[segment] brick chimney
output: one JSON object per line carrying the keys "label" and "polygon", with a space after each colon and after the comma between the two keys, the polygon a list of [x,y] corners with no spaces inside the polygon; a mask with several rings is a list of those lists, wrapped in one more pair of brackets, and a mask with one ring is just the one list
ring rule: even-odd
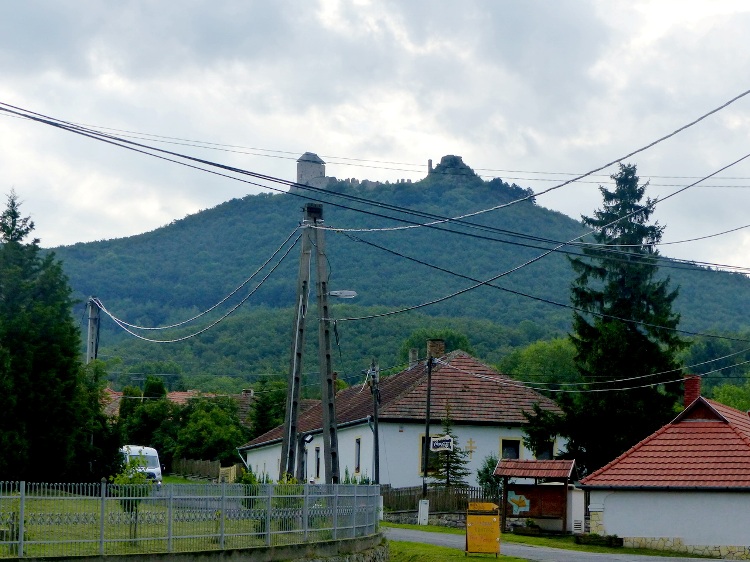
{"label": "brick chimney", "polygon": [[418,357],[418,353],[419,353],[417,348],[410,348],[409,351],[409,368],[411,368],[415,367],[418,363],[419,362]]}
{"label": "brick chimney", "polygon": [[686,407],[694,402],[698,398],[701,396],[701,377],[696,375],[686,375],[684,382],[684,406]]}
{"label": "brick chimney", "polygon": [[435,358],[441,357],[445,355],[445,340],[439,339],[431,339],[427,341],[427,350],[428,356]]}

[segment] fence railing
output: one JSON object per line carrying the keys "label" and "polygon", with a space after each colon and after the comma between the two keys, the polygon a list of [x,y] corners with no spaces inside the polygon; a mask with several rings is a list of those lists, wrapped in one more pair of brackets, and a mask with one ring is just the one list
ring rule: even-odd
{"label": "fence railing", "polygon": [[167,484],[163,485],[63,484],[0,482],[0,557],[46,557],[201,551],[283,545],[372,535],[378,532],[379,486],[358,485],[265,484],[253,486],[237,484]]}
{"label": "fence railing", "polygon": [[[446,512],[465,511],[468,507],[469,502],[498,502],[502,490],[478,487],[461,487],[451,486],[449,487],[428,487],[427,492],[431,512]],[[417,510],[419,501],[423,498],[423,487],[393,488],[385,486],[381,490],[384,508],[393,511],[400,511]]]}

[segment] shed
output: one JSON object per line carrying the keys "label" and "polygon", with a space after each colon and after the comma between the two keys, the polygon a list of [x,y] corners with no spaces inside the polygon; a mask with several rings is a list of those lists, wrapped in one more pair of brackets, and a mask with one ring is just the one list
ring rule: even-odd
{"label": "shed", "polygon": [[502,529],[506,529],[508,518],[531,518],[538,522],[540,527],[550,530],[582,533],[584,526],[584,500],[582,491],[575,489],[572,483],[575,478],[575,460],[525,460],[503,459],[498,462],[494,475],[503,477],[503,492]]}

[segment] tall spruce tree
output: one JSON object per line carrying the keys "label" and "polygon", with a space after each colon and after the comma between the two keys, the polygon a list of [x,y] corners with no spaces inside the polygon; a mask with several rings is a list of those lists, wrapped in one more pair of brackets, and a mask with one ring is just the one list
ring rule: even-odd
{"label": "tall spruce tree", "polygon": [[0,216],[0,451],[0,480],[57,481],[65,479],[85,480],[101,476],[92,474],[92,466],[103,466],[103,459],[92,458],[94,434],[108,429],[102,426],[99,378],[93,376],[89,381],[80,361],[81,351],[80,333],[71,315],[71,292],[60,263],[50,254],[42,254],[38,239],[27,240],[35,225],[28,217],[22,217],[17,196],[12,191],[7,198],[7,206]]}
{"label": "tall spruce tree", "polygon": [[[559,431],[569,438],[566,456],[575,458],[580,469],[590,473],[610,461],[667,422],[673,415],[680,388],[680,384],[663,384],[680,378],[681,369],[675,355],[687,345],[675,332],[680,316],[671,310],[678,291],[669,289],[669,278],[658,278],[657,250],[664,228],[657,223],[649,224],[654,201],[648,198],[641,204],[648,184],[640,185],[635,165],[620,165],[619,172],[610,177],[616,182],[613,191],[602,186],[603,206],[590,217],[583,217],[584,225],[595,229],[594,244],[583,248],[584,257],[569,259],[577,276],[571,285],[571,301],[575,308],[571,338],[576,350],[575,364],[585,384],[579,393],[563,395],[559,402],[565,414]],[[531,416],[527,434],[536,439],[553,435],[551,416]]]}

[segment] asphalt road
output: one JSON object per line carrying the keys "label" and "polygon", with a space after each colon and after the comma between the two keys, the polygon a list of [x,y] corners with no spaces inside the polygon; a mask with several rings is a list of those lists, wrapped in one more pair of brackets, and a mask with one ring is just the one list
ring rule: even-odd
{"label": "asphalt road", "polygon": [[[673,557],[661,557],[625,554],[602,554],[532,546],[506,542],[501,544],[501,554],[522,558],[533,561],[554,562],[696,562],[697,558]],[[380,527],[386,537],[391,540],[422,543],[455,548],[463,551],[465,547],[465,535],[438,533],[396,528]]]}

